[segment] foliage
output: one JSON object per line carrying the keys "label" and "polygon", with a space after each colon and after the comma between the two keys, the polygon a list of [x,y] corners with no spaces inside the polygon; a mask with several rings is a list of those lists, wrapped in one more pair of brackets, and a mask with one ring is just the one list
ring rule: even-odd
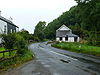
{"label": "foliage", "polygon": [[78,43],[71,43],[64,42],[60,43],[54,44],[51,46],[59,48],[66,50],[73,51],[73,52],[84,53],[97,56],[100,56],[100,47],[97,47],[84,44]]}
{"label": "foliage", "polygon": [[64,25],[68,26],[75,25],[78,23],[79,23],[79,21],[77,17],[76,16],[77,11],[78,13],[77,8],[75,5],[74,7],[73,7],[68,11],[65,12],[56,19],[49,23],[45,29],[45,34],[47,39],[55,39],[56,31],[60,26],[64,24]]}
{"label": "foliage", "polygon": [[[16,53],[16,51],[12,51],[10,53],[9,52],[5,52],[3,56],[3,53],[0,53],[0,58],[2,58],[3,57],[3,58],[9,58],[15,56]],[[5,51],[5,49],[2,49],[2,51]],[[11,55],[9,56],[9,54]],[[4,57],[3,57],[4,56]]]}
{"label": "foliage", "polygon": [[45,21],[42,22],[41,20],[36,26],[34,32],[34,36],[38,38],[37,39],[43,40],[45,38],[44,31],[46,23]]}
{"label": "foliage", "polygon": [[[41,21],[36,27],[37,28],[38,26],[41,27],[37,29],[39,30],[36,29],[35,32],[34,34],[37,35],[37,38],[38,36],[41,41],[40,37],[45,35],[45,38],[48,39],[55,39],[56,35],[56,31],[60,26],[64,24],[65,25],[72,29],[74,31],[72,32],[78,35],[83,39],[87,40],[88,42],[88,44],[95,45],[96,45],[100,46],[100,41],[99,43],[100,39],[99,35],[100,29],[100,9],[99,11],[100,7],[100,0],[74,0],[79,4],[76,6],[72,6],[74,7],[70,8],[70,10],[65,12],[57,18],[55,19],[51,22],[45,27],[42,28],[42,25],[40,25],[40,26],[38,25],[41,24],[41,23]],[[95,33],[90,33],[93,32]],[[40,34],[35,34],[38,33]]]}
{"label": "foliage", "polygon": [[18,50],[18,54],[22,54],[22,55],[26,53],[26,50],[28,50],[27,46],[27,42],[25,40],[21,35],[17,34],[15,34],[16,40],[15,45],[14,43],[14,48],[15,46]]}
{"label": "foliage", "polygon": [[35,42],[39,42],[40,40],[38,37],[34,36],[34,40]]}
{"label": "foliage", "polygon": [[19,32],[17,33],[20,34],[26,41],[27,39],[27,43],[31,38],[32,37],[34,37],[30,35],[32,34],[29,34],[29,32],[27,30],[23,29]]}
{"label": "foliage", "polygon": [[0,50],[0,51],[4,51],[5,49],[1,47]]}
{"label": "foliage", "polygon": [[18,50],[19,55],[20,54],[24,54],[25,51],[23,50],[27,49],[27,42],[25,40],[20,34],[16,33],[12,33],[8,34],[3,34],[2,36],[3,44],[6,49],[10,49],[17,48]]}
{"label": "foliage", "polygon": [[6,49],[13,49],[14,44],[16,40],[16,36],[15,38],[14,34],[9,34],[5,35],[7,34],[2,34],[2,38],[3,44]]}
{"label": "foliage", "polygon": [[[19,65],[20,64],[21,64],[32,59],[33,58],[32,54],[33,55],[31,51],[29,49],[28,51],[28,46],[27,45],[29,40],[34,38],[33,37],[33,36],[29,34],[26,30],[22,30],[24,31],[21,31],[17,33],[3,34],[2,36],[3,44],[6,49],[10,49],[17,48],[18,50],[18,56],[13,59],[6,60],[2,62],[0,62],[0,72],[2,70],[6,70],[6,69],[14,67]],[[8,51],[7,53],[6,51],[5,55],[8,59],[9,56]],[[11,55],[13,55],[17,52],[12,52]],[[1,50],[5,50],[2,48],[0,48]],[[2,57],[2,54],[0,54],[0,57]]]}
{"label": "foliage", "polygon": [[0,74],[2,70],[3,71],[4,71],[10,68],[13,68],[18,66],[26,62],[27,61],[34,59],[33,58],[33,56],[31,55],[33,55],[31,51],[27,50],[27,52],[23,55],[24,56],[20,55],[13,59],[8,60],[10,61],[7,60],[0,62]]}

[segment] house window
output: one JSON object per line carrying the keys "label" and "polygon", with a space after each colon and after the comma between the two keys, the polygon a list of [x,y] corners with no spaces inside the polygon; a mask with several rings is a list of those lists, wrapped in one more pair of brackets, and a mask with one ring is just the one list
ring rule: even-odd
{"label": "house window", "polygon": [[16,30],[13,31],[16,32]]}
{"label": "house window", "polygon": [[74,37],[74,41],[77,42],[78,37]]}
{"label": "house window", "polygon": [[4,26],[4,33],[6,33],[6,26]]}
{"label": "house window", "polygon": [[12,28],[11,30],[11,34],[13,32]]}
{"label": "house window", "polygon": [[65,40],[68,41],[68,36],[67,37],[66,35]]}
{"label": "house window", "polygon": [[62,39],[62,37],[60,37],[60,42]]}

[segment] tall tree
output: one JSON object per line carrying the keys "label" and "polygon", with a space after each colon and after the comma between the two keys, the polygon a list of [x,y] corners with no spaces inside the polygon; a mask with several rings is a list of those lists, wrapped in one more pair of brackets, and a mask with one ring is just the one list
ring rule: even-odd
{"label": "tall tree", "polygon": [[39,21],[39,23],[35,26],[34,35],[34,36],[40,38],[38,39],[43,40],[45,38],[44,31],[46,23],[45,21]]}

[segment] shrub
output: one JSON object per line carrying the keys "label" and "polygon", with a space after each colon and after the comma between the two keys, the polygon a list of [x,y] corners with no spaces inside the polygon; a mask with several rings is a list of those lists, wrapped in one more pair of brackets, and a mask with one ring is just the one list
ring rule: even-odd
{"label": "shrub", "polygon": [[3,44],[6,49],[10,49],[17,48],[18,50],[18,54],[23,54],[21,55],[25,54],[25,50],[28,50],[27,46],[27,42],[20,34],[16,33],[12,33],[10,34],[6,34],[8,35],[4,34],[2,36]]}
{"label": "shrub", "polygon": [[16,41],[16,36],[15,38],[14,34],[6,34],[8,35],[5,34],[0,35],[2,36],[2,42],[3,46],[7,49],[12,49],[14,45],[14,44]]}
{"label": "shrub", "polygon": [[25,54],[25,50],[28,50],[27,46],[27,42],[21,35],[17,34],[15,34],[16,40],[16,41],[14,45],[14,48],[15,46],[18,50],[18,54]]}

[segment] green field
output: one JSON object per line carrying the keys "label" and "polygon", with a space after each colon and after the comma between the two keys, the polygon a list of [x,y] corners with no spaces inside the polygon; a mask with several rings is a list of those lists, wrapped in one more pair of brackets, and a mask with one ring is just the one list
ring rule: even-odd
{"label": "green field", "polygon": [[5,49],[4,48],[0,48],[0,51],[4,51]]}
{"label": "green field", "polygon": [[[11,54],[11,56],[9,56],[9,52],[5,52],[5,54],[4,52],[5,58],[13,57],[16,53],[16,51],[12,51]],[[0,48],[0,51],[5,51],[7,49],[3,48]],[[3,56],[3,53],[0,53],[0,58],[4,57]]]}
{"label": "green field", "polygon": [[97,56],[100,56],[100,47],[93,46],[85,45],[87,44],[76,43],[72,43],[62,42],[60,43],[54,44],[51,46],[58,48],[71,51],[80,53],[84,53]]}

